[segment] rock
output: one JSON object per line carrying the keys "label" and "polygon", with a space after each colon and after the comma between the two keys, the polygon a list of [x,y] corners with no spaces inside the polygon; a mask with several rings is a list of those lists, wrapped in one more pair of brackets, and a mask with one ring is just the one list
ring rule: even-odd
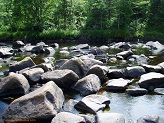
{"label": "rock", "polygon": [[63,64],[60,68],[61,70],[64,69],[68,69],[73,71],[81,78],[85,75],[84,71],[83,67],[84,69],[83,65],[84,67],[84,62],[79,58],[73,58]]}
{"label": "rock", "polygon": [[65,112],[60,112],[62,113],[58,113],[53,119],[51,123],[85,123],[85,119],[82,117],[71,113]]}
{"label": "rock", "polygon": [[17,41],[13,42],[13,47],[15,48],[19,48],[23,46],[24,46],[26,45],[22,42],[24,41]]}
{"label": "rock", "polygon": [[42,61],[45,63],[52,63],[56,60],[55,59],[54,57],[44,57],[46,58],[42,58]]}
{"label": "rock", "polygon": [[41,68],[31,68],[33,69],[26,70],[22,73],[29,81],[30,85],[37,84],[35,83],[39,82],[40,79],[42,74],[44,73],[44,70]]}
{"label": "rock", "polygon": [[115,63],[117,62],[117,58],[113,57],[111,57],[108,61],[108,62]]}
{"label": "rock", "polygon": [[160,66],[156,65],[156,66],[144,64],[142,64],[142,66],[145,70],[147,73],[152,72],[157,72],[157,73],[161,72],[161,68],[162,69]]}
{"label": "rock", "polygon": [[45,71],[43,72],[52,71],[54,68],[51,63],[42,63],[40,64],[35,66],[34,68],[41,68]]}
{"label": "rock", "polygon": [[9,66],[9,70],[10,72],[14,72],[19,71],[26,68],[35,66],[35,64],[31,58],[29,57],[28,57],[24,58],[24,59]]}
{"label": "rock", "polygon": [[63,88],[66,89],[70,89],[71,86],[77,82],[79,78],[78,75],[71,70],[66,69],[64,70],[57,70],[49,71],[41,75],[41,79],[43,83],[50,81],[54,81],[58,86]]}
{"label": "rock", "polygon": [[163,88],[164,86],[164,75],[159,73],[151,72],[143,75],[142,75],[138,83],[141,88],[143,88],[147,89],[151,91],[155,89],[156,88]]}
{"label": "rock", "polygon": [[5,57],[12,56],[13,55],[12,50],[13,52],[13,49],[5,46],[1,47],[0,48],[0,57]]}
{"label": "rock", "polygon": [[80,44],[76,46],[76,49],[89,49],[91,47],[87,44]]}
{"label": "rock", "polygon": [[155,41],[150,41],[145,44],[147,46],[152,50],[153,54],[158,55],[156,54],[160,54],[161,51],[164,50],[164,45],[163,45],[157,41],[153,42]]}
{"label": "rock", "polygon": [[107,77],[108,68],[105,66],[95,65],[93,66],[89,69],[89,70],[86,75],[93,74],[97,75],[103,84],[105,81],[106,83]]}
{"label": "rock", "polygon": [[98,112],[97,116],[96,120],[97,118],[97,123],[125,123],[125,119],[123,115],[118,113],[99,113]]}
{"label": "rock", "polygon": [[46,47],[44,53],[48,55],[52,55],[53,56],[55,52],[54,48],[52,47]]}
{"label": "rock", "polygon": [[50,45],[52,46],[50,47],[55,47],[53,48],[57,49],[59,48],[59,44],[58,43],[54,43]]}
{"label": "rock", "polygon": [[164,88],[158,88],[154,89],[154,91],[155,93],[160,95],[164,95]]}
{"label": "rock", "polygon": [[64,56],[69,56],[70,53],[67,51],[66,51],[62,50],[64,51],[59,51],[60,54]]}
{"label": "rock", "polygon": [[103,45],[99,47],[100,50],[104,52],[108,50],[110,48],[107,46]]}
{"label": "rock", "polygon": [[79,102],[76,100],[71,99],[69,100],[64,104],[63,109],[63,110],[67,112],[74,113],[74,114],[77,113],[76,108],[75,110],[74,105],[75,105]]}
{"label": "rock", "polygon": [[157,116],[153,115],[147,115],[140,117],[137,121],[137,123],[164,123],[164,117]]}
{"label": "rock", "polygon": [[83,78],[77,81],[73,87],[73,89],[74,89],[80,92],[80,94],[84,96],[98,92],[98,90],[99,90],[101,86],[101,82],[98,76],[94,74],[88,74],[90,75],[86,76]]}
{"label": "rock", "polygon": [[106,84],[105,90],[112,92],[124,92],[126,89],[128,85],[131,81],[130,80],[126,80],[122,78],[118,79],[114,79],[110,80],[107,81],[107,86]]}
{"label": "rock", "polygon": [[125,42],[120,42],[118,43],[113,44],[115,45],[110,46],[110,48],[119,49],[129,50],[131,47],[131,46],[129,43]]}
{"label": "rock", "polygon": [[126,51],[124,51],[116,54],[116,56],[121,56],[125,59],[126,59],[132,55],[133,55],[133,52],[130,50]]}
{"label": "rock", "polygon": [[134,61],[139,65],[143,64],[147,64],[149,60],[150,59],[143,54],[139,55],[133,55],[127,58],[129,61]]}
{"label": "rock", "polygon": [[43,45],[36,45],[38,46],[34,46],[31,51],[33,53],[40,54],[38,53],[43,53],[44,51]]}
{"label": "rock", "polygon": [[160,63],[156,66],[158,66],[162,68],[161,69],[160,73],[164,74],[164,62]]}
{"label": "rock", "polygon": [[62,47],[64,48],[61,48],[61,50],[66,50],[66,51],[70,48],[66,47]]}
{"label": "rock", "polygon": [[145,69],[143,67],[139,66],[135,66],[133,67],[127,67],[124,72],[125,73],[123,73],[126,78],[137,78],[146,73]]}
{"label": "rock", "polygon": [[43,122],[43,123],[47,122],[47,123],[51,121],[54,116],[61,110],[64,100],[64,96],[62,91],[53,81],[47,83],[38,89],[28,94],[14,100],[9,106],[3,114],[3,120],[5,120],[12,119],[10,120],[19,119],[25,119],[29,120],[30,119],[35,119],[38,123]]}
{"label": "rock", "polygon": [[40,41],[42,42],[39,42],[35,45],[37,46],[41,46],[45,47],[49,46],[44,43],[46,42]]}
{"label": "rock", "polygon": [[142,88],[137,88],[133,89],[126,89],[127,94],[131,95],[132,96],[141,96],[147,94],[148,92],[146,89]]}
{"label": "rock", "polygon": [[56,60],[54,63],[55,68],[60,68],[64,63],[68,61],[68,59],[59,59],[61,60]]}
{"label": "rock", "polygon": [[83,117],[85,119],[86,123],[96,123],[95,118],[95,116],[93,115],[89,115],[79,114],[79,116]]}
{"label": "rock", "polygon": [[90,54],[97,55],[102,55],[103,53],[104,52],[97,47],[92,47],[89,52]]}
{"label": "rock", "polygon": [[35,46],[30,45],[32,44],[28,44],[26,45],[22,48],[19,49],[23,52],[32,52],[32,50]]}
{"label": "rock", "polygon": [[15,97],[17,96],[26,94],[29,90],[30,86],[27,79],[23,76],[24,75],[18,74],[13,73],[8,76],[2,79],[0,83],[0,97],[8,97],[10,96]]}
{"label": "rock", "polygon": [[109,105],[110,101],[109,98],[106,97],[101,95],[91,94],[93,95],[89,95],[83,98],[82,99],[82,100],[78,102],[75,106],[76,109],[83,112],[88,113],[96,114],[98,111],[105,109],[106,105]]}
{"label": "rock", "polygon": [[108,78],[110,79],[114,79],[123,78],[124,77],[123,72],[123,70],[119,69],[109,69],[108,73],[107,74]]}

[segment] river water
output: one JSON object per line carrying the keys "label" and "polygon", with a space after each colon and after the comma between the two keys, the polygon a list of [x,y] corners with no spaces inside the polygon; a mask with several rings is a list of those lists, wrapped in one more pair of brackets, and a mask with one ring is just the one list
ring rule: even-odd
{"label": "river water", "polygon": [[[114,93],[103,91],[99,93],[97,94],[99,94],[107,96],[110,100],[111,102],[108,109],[103,112],[118,113],[119,113],[123,114],[126,120],[126,123],[136,123],[137,119],[145,115],[153,115],[164,116],[164,95],[150,94],[149,94],[142,96],[133,97],[125,93]],[[1,119],[2,114],[8,106],[9,103],[5,101],[0,100],[0,123],[4,123],[3,122]],[[163,58],[158,58],[157,56],[157,60],[153,59],[149,62],[152,64],[156,64],[163,61]],[[67,100],[72,98],[75,99],[79,100],[80,98],[80,96],[74,95],[65,95],[67,99]],[[3,62],[3,64],[1,63],[0,73],[1,73],[8,69],[8,67]],[[35,63],[37,63],[39,64],[41,60],[39,59],[43,56],[42,55],[33,59]],[[28,56],[27,54],[25,55],[21,55],[23,56],[18,55],[15,60],[22,59],[26,56]],[[57,59],[61,58],[58,53],[54,56],[59,57],[55,59]],[[124,65],[121,67],[125,67],[127,65]],[[117,65],[113,64],[111,65],[115,66]],[[4,76],[0,74],[1,76],[2,77]],[[65,46],[64,44],[63,47]]]}

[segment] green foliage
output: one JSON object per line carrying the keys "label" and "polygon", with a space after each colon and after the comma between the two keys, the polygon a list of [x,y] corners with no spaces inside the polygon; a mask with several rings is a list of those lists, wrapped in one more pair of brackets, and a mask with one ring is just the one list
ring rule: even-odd
{"label": "green foliage", "polygon": [[147,56],[153,55],[152,54],[151,50],[147,48],[143,48],[141,45],[140,47],[136,47],[133,52],[135,53],[133,54],[139,55],[143,54]]}

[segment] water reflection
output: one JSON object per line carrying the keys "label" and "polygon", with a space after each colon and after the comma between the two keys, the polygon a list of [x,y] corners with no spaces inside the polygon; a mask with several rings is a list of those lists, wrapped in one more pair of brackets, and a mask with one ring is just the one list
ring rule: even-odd
{"label": "water reflection", "polygon": [[110,107],[110,111],[108,112],[117,113],[122,113],[126,119],[126,123],[136,123],[137,119],[138,119],[142,116],[147,115],[154,115],[163,116],[164,112],[164,96],[160,95],[149,95],[134,97],[128,95],[123,93],[109,93],[105,92],[102,94],[110,98],[111,102]]}

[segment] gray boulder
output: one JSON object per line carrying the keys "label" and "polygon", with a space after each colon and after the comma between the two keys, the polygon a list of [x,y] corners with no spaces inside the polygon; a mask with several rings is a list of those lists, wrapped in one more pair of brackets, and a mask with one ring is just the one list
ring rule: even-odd
{"label": "gray boulder", "polygon": [[107,86],[106,84],[105,90],[113,92],[121,92],[125,91],[128,85],[131,81],[130,80],[126,80],[122,78],[118,79],[114,79],[107,81]]}
{"label": "gray boulder", "polygon": [[34,46],[31,51],[33,53],[40,54],[38,53],[43,53],[44,51],[43,45],[36,45],[38,46]]}
{"label": "gray boulder", "polygon": [[22,48],[19,49],[23,52],[32,52],[32,49],[36,46],[30,45],[32,44],[28,44],[26,45]]}
{"label": "gray boulder", "polygon": [[93,66],[92,66],[89,70],[86,75],[93,74],[94,74],[98,76],[102,83],[106,82],[107,78],[108,67],[105,66],[95,65]]}
{"label": "gray boulder", "polygon": [[103,45],[99,47],[100,50],[104,52],[108,50],[110,48],[107,46]]}
{"label": "gray boulder", "polygon": [[156,65],[157,66],[152,65],[142,64],[142,66],[145,70],[147,73],[152,72],[157,72],[157,73],[161,72],[161,68],[162,69],[160,66]]}
{"label": "gray boulder", "polygon": [[154,115],[147,115],[140,117],[137,121],[137,123],[164,123],[164,117],[162,117]]}
{"label": "gray boulder", "polygon": [[74,114],[77,113],[76,108],[75,110],[74,105],[75,105],[79,102],[76,100],[71,99],[69,100],[64,104],[63,109],[63,110],[67,112],[74,113]]}
{"label": "gray boulder", "polygon": [[5,57],[12,56],[14,54],[12,53],[13,49],[9,47],[3,46],[4,47],[0,47],[0,57]]}
{"label": "gray boulder", "polygon": [[114,113],[98,113],[96,117],[97,117],[96,120],[97,118],[97,123],[125,123],[125,119],[123,115],[124,114]]}
{"label": "gray boulder", "polygon": [[51,123],[85,123],[85,119],[82,117],[71,113],[65,112],[61,112],[57,114],[53,119]]}
{"label": "gray boulder", "polygon": [[84,75],[84,68],[83,70],[84,62],[79,58],[74,58],[70,59],[70,60],[65,62],[60,68],[61,70],[64,69],[68,69],[74,71],[81,79]]}
{"label": "gray boulder", "polygon": [[89,49],[91,47],[87,44],[80,44],[76,46],[76,49]]}
{"label": "gray boulder", "polygon": [[131,61],[135,62],[139,65],[143,64],[147,64],[149,60],[150,59],[143,54],[140,55],[133,55],[127,58],[130,62]]}
{"label": "gray boulder", "polygon": [[44,70],[41,68],[31,68],[33,69],[26,70],[22,73],[29,81],[30,85],[35,84],[38,82],[39,82],[40,79],[42,74],[44,73]]}
{"label": "gray boulder", "polygon": [[54,81],[59,87],[66,89],[70,89],[71,86],[77,82],[79,78],[78,75],[71,70],[66,69],[64,70],[57,70],[49,71],[41,75],[41,79],[43,83],[50,81]]}
{"label": "gray boulder", "polygon": [[89,74],[89,75],[77,81],[73,87],[73,89],[78,90],[76,91],[80,92],[80,94],[84,96],[98,92],[98,90],[99,90],[101,86],[101,82],[98,76],[94,74]]}
{"label": "gray boulder", "polygon": [[64,100],[64,96],[62,91],[53,81],[47,83],[40,88],[28,94],[14,100],[9,106],[3,114],[3,120],[13,119],[34,119],[38,122],[50,122],[55,115],[61,110]]}
{"label": "gray boulder", "polygon": [[24,41],[17,41],[13,42],[13,47],[15,48],[19,48],[23,46],[24,46],[26,45],[22,42]]}
{"label": "gray boulder", "polygon": [[114,79],[123,78],[124,77],[123,72],[123,70],[121,69],[109,69],[108,73],[107,74],[108,78],[110,79]]}
{"label": "gray boulder", "polygon": [[127,67],[124,71],[124,73],[123,73],[126,78],[137,78],[146,73],[145,69],[143,67],[139,66],[135,66],[133,67]]}
{"label": "gray boulder", "polygon": [[53,47],[46,47],[44,53],[48,55],[54,55],[55,51]]}
{"label": "gray boulder", "polygon": [[45,71],[43,72],[52,71],[54,68],[51,63],[42,63],[40,64],[35,66],[34,68],[41,68]]}
{"label": "gray boulder", "polygon": [[15,97],[19,95],[23,95],[27,93],[29,90],[30,86],[27,79],[22,75],[20,74],[11,73],[10,75],[2,79],[0,83],[0,97],[5,97],[14,96],[12,97],[16,96]]}
{"label": "gray boulder", "polygon": [[131,46],[129,43],[125,42],[118,42],[120,43],[116,43],[109,47],[111,48],[118,49],[128,50],[132,47]]}
{"label": "gray boulder", "polygon": [[149,73],[142,75],[138,83],[141,88],[144,88],[150,90],[150,91],[155,89],[156,88],[163,88],[164,86],[164,75],[159,73],[149,72],[151,73]]}
{"label": "gray boulder", "polygon": [[9,70],[10,72],[14,72],[19,71],[26,68],[35,66],[35,64],[31,58],[29,57],[28,57],[24,58],[24,59],[9,66]]}
{"label": "gray boulder", "polygon": [[132,89],[126,89],[127,94],[128,94],[132,96],[141,96],[147,94],[148,92],[146,89],[142,88],[136,88]]}
{"label": "gray boulder", "polygon": [[63,56],[69,56],[70,52],[65,50],[60,51],[58,52]]}
{"label": "gray boulder", "polygon": [[110,103],[110,102],[109,98],[106,97],[101,95],[91,94],[93,95],[89,95],[83,98],[82,99],[82,100],[78,102],[75,106],[76,109],[78,110],[87,113],[85,112],[95,114],[99,111],[103,111],[101,110],[105,109],[106,105],[109,105]]}
{"label": "gray boulder", "polygon": [[90,115],[80,114],[78,115],[82,117],[85,119],[86,123],[96,123],[95,116],[94,115]]}
{"label": "gray boulder", "polygon": [[133,52],[130,50],[126,51],[124,51],[116,54],[116,56],[121,56],[125,59],[126,59],[132,55],[133,55]]}
{"label": "gray boulder", "polygon": [[55,68],[60,68],[64,63],[68,61],[68,59],[59,59],[61,60],[56,60],[53,65],[54,65]]}

